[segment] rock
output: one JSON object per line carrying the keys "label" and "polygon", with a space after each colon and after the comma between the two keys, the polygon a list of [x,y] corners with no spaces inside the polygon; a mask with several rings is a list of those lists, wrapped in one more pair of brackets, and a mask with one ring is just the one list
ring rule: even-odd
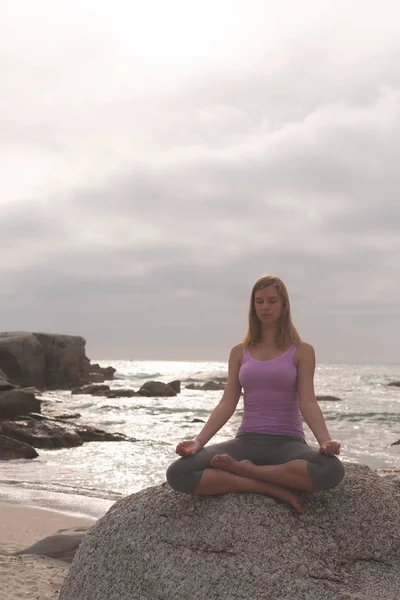
{"label": "rock", "polygon": [[203,384],[202,389],[208,391],[217,391],[224,390],[225,388],[225,384],[221,382],[213,381],[208,381]]}
{"label": "rock", "polygon": [[91,374],[94,373],[98,373],[104,376],[103,382],[105,380],[113,380],[116,369],[110,366],[108,367],[102,367],[98,364],[97,363],[90,365],[90,370]]}
{"label": "rock", "polygon": [[389,386],[400,387],[400,381],[397,381],[393,382],[386,384]]}
{"label": "rock", "polygon": [[0,460],[25,459],[32,459],[37,458],[38,454],[35,449],[31,446],[27,444],[3,435],[0,435]]}
{"label": "rock", "polygon": [[317,395],[316,397],[318,401],[334,401],[334,402],[338,401],[342,401],[342,399],[341,398],[329,395]]}
{"label": "rock", "polygon": [[181,381],[177,380],[175,380],[173,381],[168,383],[169,386],[173,388],[176,392],[177,394],[181,393]]}
{"label": "rock", "polygon": [[41,403],[32,393],[15,389],[11,390],[7,391],[0,394],[0,419],[9,419],[31,412],[41,412]]}
{"label": "rock", "polygon": [[55,413],[51,415],[46,415],[34,413],[29,413],[26,415],[21,415],[21,418],[26,419],[33,419],[39,421],[48,421],[57,422],[61,420],[68,420],[82,417],[80,413],[70,413],[66,414],[60,413],[62,414]]}
{"label": "rock", "polygon": [[56,334],[17,332],[0,333],[0,366],[10,383],[23,387],[33,386],[42,389],[67,389],[77,385],[83,380],[87,380],[89,372],[89,361],[85,354],[85,341],[82,337]]}
{"label": "rock", "polygon": [[28,420],[18,420],[16,421],[0,421],[0,435],[4,435],[28,444],[36,448],[44,448],[49,449],[80,446],[83,442],[80,436],[71,428],[67,425],[44,421]]}
{"label": "rock", "polygon": [[87,385],[79,387],[76,387],[71,390],[71,394],[85,394],[96,395],[100,393],[101,392],[110,390],[110,388],[107,384],[102,385],[90,384],[92,385]]}
{"label": "rock", "polygon": [[124,441],[134,442],[137,441],[136,438],[132,438],[120,433],[114,433],[108,432],[91,426],[75,425],[74,429],[77,434],[83,442],[102,442],[111,441],[115,442]]}
{"label": "rock", "polygon": [[43,539],[24,550],[16,552],[12,555],[34,554],[62,560],[69,563],[72,561],[77,549],[86,535],[90,528],[89,526],[72,529],[60,530],[53,535]]}
{"label": "rock", "polygon": [[[172,388],[169,384],[164,383],[155,381],[151,381],[144,383],[137,393],[139,395],[144,395],[154,397],[169,397],[176,396],[177,394],[176,390]],[[145,394],[142,394],[142,390],[143,391],[149,392]]]}
{"label": "rock", "polygon": [[88,374],[88,381],[92,383],[103,383],[105,380],[105,378],[103,374],[101,373],[93,372]]}
{"label": "rock", "polygon": [[16,386],[9,382],[6,376],[0,367],[0,392],[1,394],[4,390],[5,391],[16,388]]}
{"label": "rock", "polygon": [[[398,486],[400,487],[400,468],[399,468],[393,467],[395,468],[380,468],[376,469],[376,473],[380,476],[390,480]],[[399,442],[397,443],[400,443],[400,439]]]}
{"label": "rock", "polygon": [[400,445],[400,438],[399,440],[391,444],[391,446]]}
{"label": "rock", "polygon": [[400,495],[396,486],[361,465],[348,465],[345,479],[336,489],[306,496],[306,514],[299,516],[289,507],[266,496],[255,494],[229,494],[217,496],[188,496],[171,490],[167,484],[148,488],[118,502],[93,526],[78,549],[60,593],[59,600],[133,600],[177,600],[316,600],[361,598],[367,600],[396,598],[400,589]]}
{"label": "rock", "polygon": [[197,418],[193,418],[191,422],[192,423],[204,423],[205,421],[201,419]]}
{"label": "rock", "polygon": [[102,394],[99,394],[108,398],[112,398],[133,397],[137,395],[135,391],[131,389],[115,389],[106,391],[100,393]]}
{"label": "rock", "polygon": [[196,390],[209,391],[219,391],[224,390],[226,386],[224,383],[216,381],[210,380],[202,384],[198,384],[192,383],[186,386],[186,389]]}

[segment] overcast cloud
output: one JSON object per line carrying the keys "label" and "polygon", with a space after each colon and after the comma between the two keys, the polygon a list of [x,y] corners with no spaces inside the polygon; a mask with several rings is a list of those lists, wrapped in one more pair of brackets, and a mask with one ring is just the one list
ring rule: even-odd
{"label": "overcast cloud", "polygon": [[42,330],[84,335],[91,358],[194,359],[226,360],[230,349],[245,334],[249,293],[256,277],[270,272],[281,277],[290,291],[294,321],[302,337],[315,346],[319,362],[399,362],[400,315],[400,9],[396,1],[307,1],[226,0],[180,1],[77,0],[59,1],[0,0],[0,153],[1,157],[0,224],[1,253],[0,330]]}

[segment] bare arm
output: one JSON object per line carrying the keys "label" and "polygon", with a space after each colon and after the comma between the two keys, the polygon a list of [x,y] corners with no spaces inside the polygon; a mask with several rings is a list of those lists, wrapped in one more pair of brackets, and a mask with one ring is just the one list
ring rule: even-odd
{"label": "bare arm", "polygon": [[298,388],[299,404],[300,410],[306,422],[312,431],[320,446],[321,452],[332,455],[339,454],[340,448],[339,442],[332,440],[329,433],[321,410],[315,395],[314,386],[315,360],[315,355],[313,347],[305,343],[301,343],[297,351]]}
{"label": "bare arm", "polygon": [[215,407],[203,428],[194,440],[183,441],[177,445],[176,452],[182,456],[193,455],[200,449],[218,432],[234,413],[240,397],[241,389],[239,381],[239,370],[241,365],[242,355],[242,343],[232,349],[229,357],[228,376],[228,380],[221,399],[216,407]]}

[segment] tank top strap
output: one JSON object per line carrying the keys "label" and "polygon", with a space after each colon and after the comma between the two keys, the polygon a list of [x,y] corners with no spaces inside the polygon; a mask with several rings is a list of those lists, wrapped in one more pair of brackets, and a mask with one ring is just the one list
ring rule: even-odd
{"label": "tank top strap", "polygon": [[297,349],[297,344],[295,344],[290,348],[289,349],[287,353],[287,358],[291,361],[293,361],[294,355]]}
{"label": "tank top strap", "polygon": [[242,356],[242,363],[249,359],[249,353],[247,348],[243,343]]}

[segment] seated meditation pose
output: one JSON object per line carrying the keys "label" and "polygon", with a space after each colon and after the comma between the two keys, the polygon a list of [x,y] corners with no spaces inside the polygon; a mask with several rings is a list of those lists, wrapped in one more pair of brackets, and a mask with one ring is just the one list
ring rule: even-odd
{"label": "seated meditation pose", "polygon": [[[343,463],[336,457],[340,451],[340,442],[331,439],[314,391],[315,354],[312,346],[302,341],[292,322],[289,298],[285,285],[278,277],[264,276],[257,280],[251,292],[248,331],[243,342],[232,349],[229,358],[228,380],[221,399],[198,436],[191,440],[181,441],[175,450],[180,457],[167,468],[167,481],[172,488],[186,494],[213,495],[234,492],[260,493],[268,495],[288,503],[299,512],[303,512],[303,506],[295,490],[310,492],[332,488],[340,483],[344,475]],[[233,415],[243,388],[243,417],[235,438],[225,442],[207,445],[211,439]],[[309,426],[320,446],[317,450],[306,444],[301,415]]]}

